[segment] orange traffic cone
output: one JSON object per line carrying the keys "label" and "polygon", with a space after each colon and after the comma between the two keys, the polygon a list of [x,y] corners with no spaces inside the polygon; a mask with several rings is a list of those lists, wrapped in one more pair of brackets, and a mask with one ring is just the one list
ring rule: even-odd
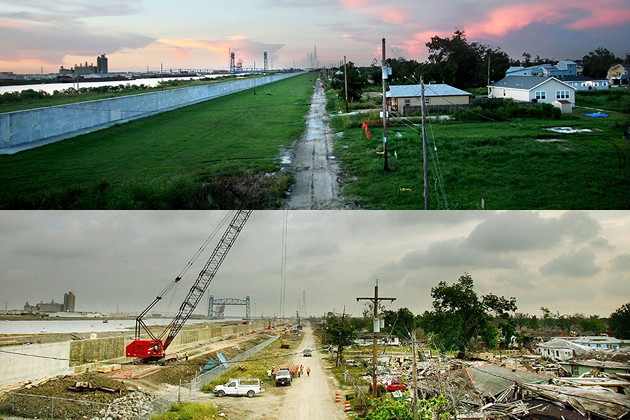
{"label": "orange traffic cone", "polygon": [[336,391],[335,403],[336,402],[341,402],[340,392],[338,391]]}
{"label": "orange traffic cone", "polygon": [[351,411],[351,406],[349,401],[345,401],[345,404],[344,411],[349,412],[347,411]]}

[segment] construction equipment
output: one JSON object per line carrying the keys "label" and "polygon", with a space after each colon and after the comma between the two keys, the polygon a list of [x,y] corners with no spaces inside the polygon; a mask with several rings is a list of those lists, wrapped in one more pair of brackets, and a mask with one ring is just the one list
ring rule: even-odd
{"label": "construction equipment", "polygon": [[[174,281],[136,318],[135,335],[134,341],[126,347],[126,356],[137,358],[147,361],[157,361],[165,357],[165,352],[175,337],[192,314],[204,293],[216,274],[222,263],[252,212],[250,209],[236,212],[230,223],[206,264],[198,276],[180,307],[178,313],[161,334],[155,335],[146,325],[143,320],[144,316],[162,299],[162,295],[171,290],[181,279],[181,275],[176,277]],[[142,331],[149,335],[150,339],[140,339]]]}

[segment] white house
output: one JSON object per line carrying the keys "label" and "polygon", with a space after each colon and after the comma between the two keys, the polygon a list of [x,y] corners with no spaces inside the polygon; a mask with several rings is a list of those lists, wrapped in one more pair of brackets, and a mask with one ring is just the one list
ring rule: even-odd
{"label": "white house", "polygon": [[578,91],[588,90],[593,89],[606,89],[610,87],[609,81],[605,78],[590,78],[582,76],[566,76],[561,78],[562,81],[572,86]]}
{"label": "white house", "polygon": [[511,98],[517,101],[528,102],[547,103],[551,104],[557,100],[566,100],[570,102],[572,106],[575,106],[575,88],[572,86],[553,77],[519,76],[508,76],[503,79],[488,86],[488,96],[491,98]]}
{"label": "white house", "polygon": [[535,351],[542,356],[549,359],[563,361],[569,360],[576,356],[583,355],[589,353],[592,349],[586,346],[578,344],[563,338],[555,338],[547,342],[540,344]]}

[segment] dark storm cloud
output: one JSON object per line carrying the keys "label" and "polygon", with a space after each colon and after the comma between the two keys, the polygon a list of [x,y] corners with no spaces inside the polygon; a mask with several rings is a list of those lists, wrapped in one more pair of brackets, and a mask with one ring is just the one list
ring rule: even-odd
{"label": "dark storm cloud", "polygon": [[572,252],[561,255],[544,264],[540,269],[540,273],[547,275],[559,275],[573,278],[580,277],[587,277],[595,275],[601,272],[602,268],[598,266],[595,261],[596,255],[592,249],[586,247],[576,252]]}
{"label": "dark storm cloud", "polygon": [[612,270],[615,272],[625,272],[630,273],[630,254],[620,254],[615,257],[611,262]]}
{"label": "dark storm cloud", "polygon": [[490,252],[503,253],[513,251],[522,251],[540,249],[548,249],[560,243],[567,237],[575,241],[580,242],[594,238],[601,229],[598,223],[586,213],[580,212],[568,212],[557,218],[546,219],[535,213],[520,211],[498,213],[495,217],[480,224],[474,229],[466,240],[469,247],[478,248]]}

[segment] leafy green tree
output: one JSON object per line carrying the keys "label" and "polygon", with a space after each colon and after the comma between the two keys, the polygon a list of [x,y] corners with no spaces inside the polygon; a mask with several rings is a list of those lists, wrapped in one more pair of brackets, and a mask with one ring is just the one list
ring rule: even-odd
{"label": "leafy green tree", "polygon": [[630,339],[630,301],[620,307],[613,313],[609,317],[608,321],[610,329],[615,332],[616,338],[623,339],[625,340]]}
{"label": "leafy green tree", "polygon": [[341,355],[344,347],[352,344],[357,335],[354,325],[351,324],[347,318],[337,316],[333,314],[329,313],[326,319],[326,323],[323,329],[332,344],[338,346],[339,355]]}
{"label": "leafy green tree", "polygon": [[491,294],[478,296],[473,288],[474,282],[473,278],[467,273],[458,279],[457,283],[450,285],[442,281],[430,291],[433,298],[433,311],[424,313],[419,325],[426,331],[434,334],[434,341],[447,350],[457,348],[460,352],[459,357],[464,357],[467,350],[475,339],[479,338],[489,347],[495,347],[499,332],[494,323],[494,318],[491,313],[500,318],[506,320],[510,318],[510,312],[517,311],[516,300],[513,296],[509,299]]}
{"label": "leafy green tree", "polygon": [[[374,410],[370,411],[365,417],[366,420],[413,420],[410,401],[398,401],[387,398],[388,399],[374,400],[372,403]],[[451,413],[445,412],[446,400],[444,396],[440,395],[439,397],[428,400],[418,400],[418,418],[421,420],[430,420],[435,418],[441,420],[446,420],[451,418]]]}
{"label": "leafy green tree", "polygon": [[394,311],[385,311],[384,314],[385,323],[387,326],[387,332],[391,332],[392,335],[401,339],[407,339],[411,338],[411,333],[415,327],[415,316],[408,308],[404,307]]}
{"label": "leafy green tree", "polygon": [[[361,99],[361,93],[367,82],[366,76],[360,72],[358,68],[356,68],[353,62],[348,62],[346,66],[348,90],[348,98],[356,101]],[[341,98],[345,97],[344,67],[342,66],[333,76],[331,80],[331,86],[338,91],[338,96]]]}
{"label": "leafy green tree", "polygon": [[598,315],[591,315],[590,317],[579,320],[579,324],[580,328],[583,332],[593,332],[597,333],[602,332],[606,330],[606,325],[602,319],[600,319]]}
{"label": "leafy green tree", "polygon": [[602,78],[607,76],[608,69],[615,64],[623,62],[606,48],[600,47],[583,57],[583,74],[585,77]]}

